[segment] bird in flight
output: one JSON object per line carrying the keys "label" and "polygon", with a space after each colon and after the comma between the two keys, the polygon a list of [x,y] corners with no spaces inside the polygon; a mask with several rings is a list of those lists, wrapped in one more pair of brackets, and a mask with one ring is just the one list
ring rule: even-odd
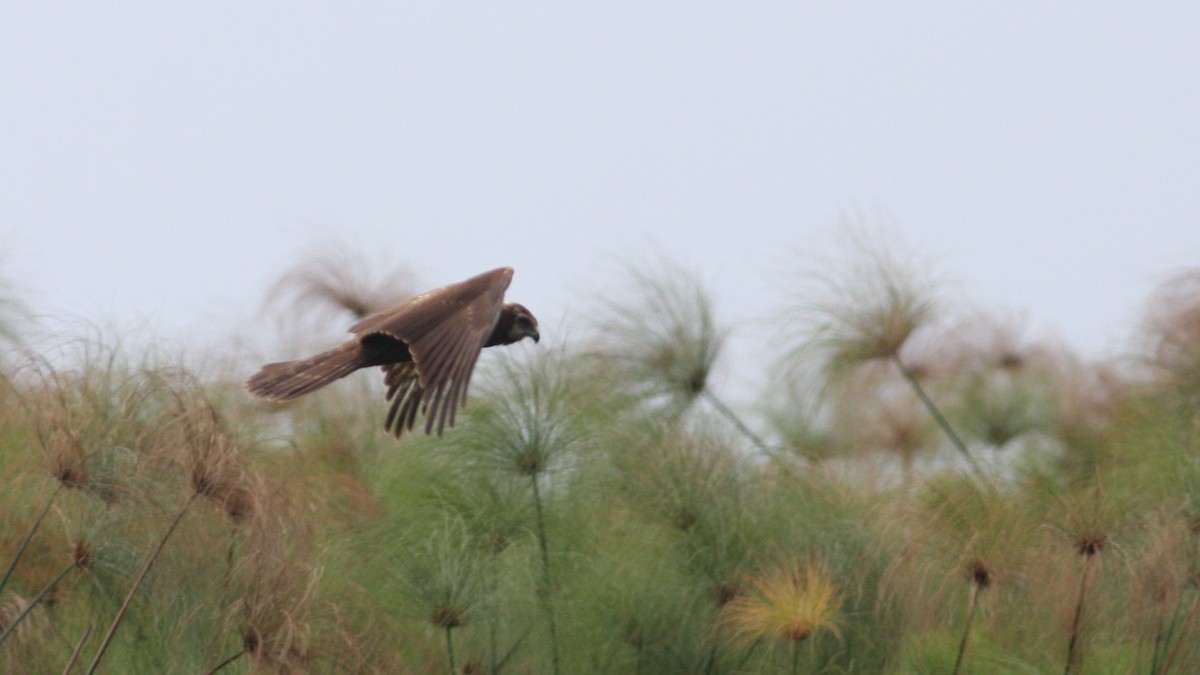
{"label": "bird in flight", "polygon": [[413,427],[418,411],[425,415],[425,434],[436,429],[439,437],[446,425],[453,426],[457,407],[465,404],[469,379],[482,348],[516,343],[529,336],[536,343],[540,338],[536,318],[521,304],[503,301],[514,272],[512,268],[502,267],[415,297],[399,305],[364,318],[349,328],[354,337],[337,347],[305,359],[267,364],[245,383],[249,393],[274,401],[288,401],[313,391],[364,367],[382,366],[390,406],[384,428],[397,437]]}

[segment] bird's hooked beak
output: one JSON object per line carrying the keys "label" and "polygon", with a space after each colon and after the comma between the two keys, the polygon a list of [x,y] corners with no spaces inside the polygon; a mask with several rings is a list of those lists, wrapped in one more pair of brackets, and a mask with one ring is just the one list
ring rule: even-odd
{"label": "bird's hooked beak", "polygon": [[527,332],[527,336],[532,338],[536,345],[540,340],[540,334],[536,326],[534,326]]}

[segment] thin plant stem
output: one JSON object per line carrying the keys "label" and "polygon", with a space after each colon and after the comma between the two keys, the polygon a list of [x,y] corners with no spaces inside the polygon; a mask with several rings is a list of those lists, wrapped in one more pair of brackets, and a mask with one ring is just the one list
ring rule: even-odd
{"label": "thin plant stem", "polygon": [[510,660],[513,657],[529,635],[532,628],[528,626],[523,633],[517,639],[508,650],[495,664],[491,672],[498,675]]}
{"label": "thin plant stem", "polygon": [[771,456],[772,452],[761,438],[756,434],[741,420],[739,416],[706,387],[703,391],[704,398],[742,434],[756,446],[761,451],[766,455]]}
{"label": "thin plant stem", "polygon": [[92,626],[88,624],[83,634],[77,643],[73,651],[69,660],[62,671],[62,675],[68,675],[77,661],[82,651],[82,649],[92,631]]}
{"label": "thin plant stem", "polygon": [[452,634],[453,628],[448,625],[445,629],[445,641],[450,675],[456,675],[457,671],[453,643]]}
{"label": "thin plant stem", "polygon": [[982,467],[971,454],[963,440],[954,429],[948,420],[928,395],[918,379],[900,358],[898,354],[891,356],[892,360],[902,375],[911,385],[918,397],[955,448],[967,461],[977,476],[985,485],[989,485]]}
{"label": "thin plant stem", "polygon": [[190,497],[180,510],[163,535],[127,594],[107,632],[88,669],[87,675],[93,675],[113,638],[116,631],[123,619],[133,598],[169,539],[176,529],[200,493],[194,490]]}
{"label": "thin plant stem", "polygon": [[1195,618],[1200,610],[1200,592],[1197,592],[1193,599],[1192,604],[1175,640],[1175,643],[1162,667],[1161,673],[1169,673],[1184,644],[1189,642],[1185,638],[1194,622]]}
{"label": "thin plant stem", "polygon": [[496,621],[494,617],[489,622],[489,647],[491,666],[491,672],[498,672],[498,651],[496,629]]}
{"label": "thin plant stem", "polygon": [[551,643],[552,657],[552,670],[555,675],[560,674],[556,623],[552,593],[552,580],[550,568],[544,517],[537,474],[533,472],[531,476],[532,491],[534,499],[538,538],[542,562],[540,595],[547,618]]}
{"label": "thin plant stem", "polygon": [[1171,613],[1170,622],[1166,621],[1164,617],[1160,615],[1158,621],[1154,644],[1150,674],[1155,675],[1161,672],[1161,664],[1167,647],[1178,623],[1182,609],[1182,597],[1179,602],[1175,603],[1174,609]]}
{"label": "thin plant stem", "polygon": [[799,664],[800,642],[799,640],[793,640],[792,642],[791,675],[796,675],[799,671]]}
{"label": "thin plant stem", "polygon": [[[762,637],[754,641],[745,652],[746,653],[742,656],[735,672],[741,672],[752,659],[756,651],[763,642]],[[713,655],[716,656],[716,651],[714,647]]]}
{"label": "thin plant stem", "polygon": [[0,592],[3,592],[12,574],[27,548],[32,538],[40,526],[48,512],[55,498],[64,486],[64,483],[60,482],[46,501],[40,512],[22,541],[0,580]]}
{"label": "thin plant stem", "polygon": [[71,572],[75,570],[78,565],[77,561],[73,561],[66,567],[27,604],[23,611],[7,627],[0,636],[0,645],[2,645],[28,615],[57,584]]}
{"label": "thin plant stem", "polygon": [[227,579],[231,576],[234,566],[235,558],[240,541],[238,528],[230,528],[230,542],[226,557],[226,575]]}
{"label": "thin plant stem", "polygon": [[1078,649],[1083,620],[1086,594],[1092,566],[1096,554],[1086,554],[1077,603],[1072,624],[1064,675],[1069,675],[1077,670],[1081,666],[1082,654]]}
{"label": "thin plant stem", "polygon": [[720,645],[719,640],[715,639],[713,641],[707,657],[704,671],[705,675],[711,675],[717,671],[718,659],[718,652]]}
{"label": "thin plant stem", "polygon": [[246,654],[246,649],[244,648],[227,658],[211,669],[205,672],[205,675],[213,675],[236,661]]}
{"label": "thin plant stem", "polygon": [[977,607],[979,595],[981,591],[981,587],[978,583],[972,582],[969,601],[968,613],[962,637],[960,643],[953,672],[956,675],[962,672],[962,668],[971,630]]}

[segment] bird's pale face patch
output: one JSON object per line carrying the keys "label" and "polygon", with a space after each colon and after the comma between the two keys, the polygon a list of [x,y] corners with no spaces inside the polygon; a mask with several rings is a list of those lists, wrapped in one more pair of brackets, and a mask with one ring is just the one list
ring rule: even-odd
{"label": "bird's pale face patch", "polygon": [[541,339],[536,318],[522,305],[515,303],[506,303],[512,314],[513,320],[508,337],[511,342],[516,342],[528,337],[532,338],[536,344]]}

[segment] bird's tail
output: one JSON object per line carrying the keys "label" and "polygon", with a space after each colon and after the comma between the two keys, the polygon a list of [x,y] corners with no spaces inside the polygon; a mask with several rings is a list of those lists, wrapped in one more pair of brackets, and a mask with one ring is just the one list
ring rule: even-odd
{"label": "bird's tail", "polygon": [[275,401],[287,401],[321,388],[349,374],[363,366],[359,345],[353,340],[338,347],[305,359],[267,364],[246,382],[246,389],[252,394]]}

